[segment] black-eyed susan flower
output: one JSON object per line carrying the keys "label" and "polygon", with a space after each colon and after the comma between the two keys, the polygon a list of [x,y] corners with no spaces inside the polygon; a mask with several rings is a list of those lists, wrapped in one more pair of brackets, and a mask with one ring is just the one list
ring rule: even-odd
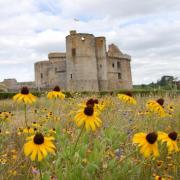
{"label": "black-eyed susan flower", "polygon": [[39,133],[34,134],[36,135],[27,138],[28,142],[24,144],[24,152],[26,156],[30,156],[30,157],[32,161],[36,160],[36,156],[38,161],[41,161],[47,156],[48,152],[54,154],[55,154],[55,150],[56,148],[54,144],[51,141],[55,139],[52,137],[44,137],[43,134]]}
{"label": "black-eyed susan flower", "polygon": [[54,134],[56,134],[56,130],[57,129],[53,128],[49,130],[49,133]]}
{"label": "black-eyed susan flower", "polygon": [[148,157],[152,154],[155,157],[159,156],[159,153],[157,143],[158,134],[155,132],[150,133],[148,134],[144,133],[140,132],[142,133],[138,133],[134,135],[132,140],[134,144],[135,143],[138,144],[139,148],[140,146],[140,153],[144,155],[144,157]]}
{"label": "black-eyed susan flower", "polygon": [[2,120],[2,122],[6,122],[10,121],[12,116],[11,112],[10,112],[2,111],[4,112],[0,112],[0,120]]}
{"label": "black-eyed susan flower", "polygon": [[169,105],[168,103],[167,110],[170,112],[174,112],[175,107],[174,106],[171,102]]}
{"label": "black-eyed susan flower", "polygon": [[161,98],[155,101],[156,100],[150,100],[146,103],[146,107],[149,111],[157,114],[161,117],[163,117],[167,116],[166,110],[165,112],[163,105],[164,103],[164,99]]}
{"label": "black-eyed susan flower", "polygon": [[83,124],[85,127],[87,131],[88,129],[88,132],[91,128],[93,132],[94,131],[95,131],[97,127],[100,127],[102,123],[102,122],[98,116],[98,111],[97,113],[92,105],[87,105],[89,106],[82,107],[77,113],[74,119],[74,120],[78,127],[82,126]]}
{"label": "black-eyed susan flower", "polygon": [[48,99],[64,99],[65,98],[65,94],[64,94],[60,91],[60,87],[58,86],[57,86],[52,90],[54,91],[50,91],[47,96]]}
{"label": "black-eyed susan flower", "polygon": [[27,127],[23,129],[23,133],[28,134],[33,134],[34,133],[34,129],[28,126]]}
{"label": "black-eyed susan flower", "polygon": [[157,160],[156,164],[159,169],[162,165],[163,163],[163,161],[162,160]]}
{"label": "black-eyed susan flower", "polygon": [[163,143],[165,142],[167,146],[169,154],[170,152],[171,154],[174,150],[174,152],[178,152],[179,150],[177,143],[177,138],[178,134],[175,132],[171,132],[168,134],[167,134],[163,132],[158,132],[158,139]]}
{"label": "black-eyed susan flower", "polygon": [[129,92],[122,94],[118,94],[118,98],[123,102],[127,104],[129,104],[136,105],[137,103],[135,99],[133,97],[131,92]]}
{"label": "black-eyed susan flower", "polygon": [[17,94],[13,97],[13,100],[18,102],[19,103],[23,102],[23,103],[27,104],[31,104],[35,102],[36,101],[36,97],[30,93],[28,87],[25,87],[25,86],[21,88],[21,92]]}
{"label": "black-eyed susan flower", "polygon": [[33,127],[41,127],[41,125],[35,121],[33,121],[32,124]]}
{"label": "black-eyed susan flower", "polygon": [[164,180],[166,179],[162,177],[157,175],[156,177],[155,175],[155,180]]}

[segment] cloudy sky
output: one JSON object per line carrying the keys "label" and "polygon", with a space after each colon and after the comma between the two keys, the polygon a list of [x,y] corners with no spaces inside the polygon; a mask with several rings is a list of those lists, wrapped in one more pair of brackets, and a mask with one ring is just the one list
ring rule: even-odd
{"label": "cloudy sky", "polygon": [[[0,82],[5,78],[15,78],[19,81],[27,81],[34,80],[34,62],[41,60],[47,59],[48,52],[53,51],[65,51],[65,37],[71,29],[75,29],[79,32],[83,32],[92,33],[97,36],[106,36],[108,43],[114,43],[118,45],[123,52],[132,55],[132,65],[133,84],[156,82],[162,75],[172,75],[180,78],[180,1],[178,0],[99,0],[10,0],[0,0]],[[78,21],[73,20],[78,18]]]}

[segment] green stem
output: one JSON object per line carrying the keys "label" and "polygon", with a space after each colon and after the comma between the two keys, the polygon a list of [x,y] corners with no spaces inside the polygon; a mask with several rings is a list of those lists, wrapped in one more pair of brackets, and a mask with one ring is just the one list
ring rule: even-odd
{"label": "green stem", "polygon": [[41,163],[39,162],[38,164],[39,166],[40,178],[42,180],[43,180],[42,176]]}
{"label": "green stem", "polygon": [[25,117],[25,121],[26,127],[28,127],[27,118],[27,106],[28,105],[24,104],[24,109]]}
{"label": "green stem", "polygon": [[85,122],[84,125],[83,125],[81,130],[77,138],[75,145],[73,149],[73,155],[74,155],[77,145],[81,135],[82,135],[83,130],[85,126]]}

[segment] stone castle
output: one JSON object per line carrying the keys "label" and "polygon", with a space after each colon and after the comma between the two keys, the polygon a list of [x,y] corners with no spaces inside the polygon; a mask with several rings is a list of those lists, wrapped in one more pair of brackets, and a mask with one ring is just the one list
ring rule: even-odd
{"label": "stone castle", "polygon": [[28,86],[29,88],[46,89],[52,88],[58,84],[62,90],[73,91],[109,91],[121,89],[131,89],[132,87],[131,67],[130,66],[131,57],[127,54],[123,54],[116,45],[112,44],[108,46],[108,50],[106,50],[106,41],[105,37],[96,37],[92,34],[82,33],[78,33],[74,30],[69,32],[71,33],[66,37],[66,52],[54,52],[48,54],[48,60],[36,62],[34,66],[35,72],[35,82],[27,82],[19,83],[14,79],[6,79],[0,84],[4,84],[10,90],[17,90],[23,86]]}
{"label": "stone castle", "polygon": [[123,54],[116,45],[113,44],[109,45],[108,50],[106,50],[106,41],[105,37],[96,37],[92,34],[82,33],[78,33],[75,31],[70,31],[70,34],[66,38],[66,52],[61,52],[49,53],[48,60],[35,63],[35,81],[36,87],[41,88],[51,88],[58,84],[63,90],[74,91],[104,91],[122,89],[131,89],[132,87],[131,67],[130,66],[131,57],[127,54]]}

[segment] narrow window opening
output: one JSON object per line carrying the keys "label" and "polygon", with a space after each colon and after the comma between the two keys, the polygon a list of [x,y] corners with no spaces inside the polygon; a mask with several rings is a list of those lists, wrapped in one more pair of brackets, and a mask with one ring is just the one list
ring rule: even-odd
{"label": "narrow window opening", "polygon": [[121,67],[121,63],[119,62],[117,62],[117,68],[120,69]]}
{"label": "narrow window opening", "polygon": [[43,73],[41,73],[41,80],[43,77]]}
{"label": "narrow window opening", "polygon": [[72,79],[72,74],[70,74],[70,78]]}
{"label": "narrow window opening", "polygon": [[112,65],[113,69],[114,67],[114,62]]}
{"label": "narrow window opening", "polygon": [[118,79],[121,79],[122,77],[121,73],[118,73]]}
{"label": "narrow window opening", "polygon": [[72,48],[72,56],[75,56],[76,54],[76,49],[74,48]]}

